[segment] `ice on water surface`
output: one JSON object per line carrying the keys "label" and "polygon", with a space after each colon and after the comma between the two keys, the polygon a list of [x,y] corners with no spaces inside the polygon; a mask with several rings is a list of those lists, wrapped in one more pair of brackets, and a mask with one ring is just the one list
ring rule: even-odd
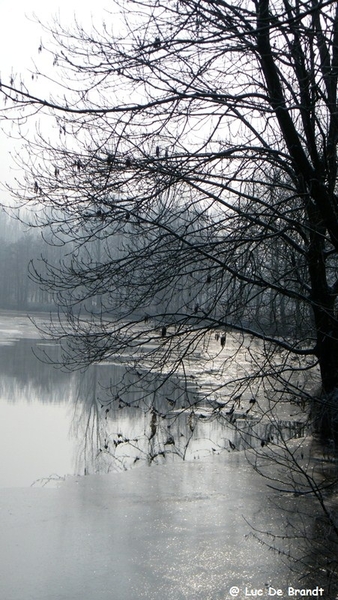
{"label": "ice on water surface", "polygon": [[[142,598],[149,600],[228,600],[231,586],[238,586],[242,591],[246,585],[265,589],[266,585],[285,588],[294,581],[282,557],[255,539],[255,532],[280,532],[281,512],[268,501],[274,495],[267,487],[268,480],[261,478],[247,463],[242,452],[230,452],[226,447],[218,457],[209,448],[202,461],[178,462],[149,467],[144,466],[125,472],[67,478],[58,488],[27,487],[37,478],[47,478],[54,470],[60,478],[67,474],[68,466],[51,467],[51,463],[39,464],[33,456],[37,427],[46,433],[49,419],[51,428],[36,448],[36,457],[58,458],[65,449],[65,443],[52,436],[64,417],[60,414],[76,397],[76,379],[71,375],[38,364],[31,351],[32,344],[41,343],[30,320],[18,314],[9,322],[7,315],[0,315],[1,408],[7,411],[3,416],[2,448],[3,477],[8,470],[7,487],[0,490],[0,597],[9,600],[132,600]],[[86,405],[74,402],[80,411],[76,417],[87,419]],[[213,422],[204,426],[208,436],[217,435]],[[14,471],[17,476],[29,475],[29,481],[12,483]],[[28,468],[34,462],[41,471],[33,475]],[[122,410],[119,426],[129,421]],[[11,352],[16,351],[15,362]],[[224,434],[218,442],[224,443]]]}
{"label": "ice on water surface", "polygon": [[277,555],[260,546],[250,535],[250,528],[243,515],[255,524],[268,526],[271,515],[264,500],[266,490],[261,480],[233,455],[227,463],[219,456],[207,461],[138,469],[128,472],[69,479],[57,489],[2,490],[1,495],[1,530],[0,563],[3,597],[9,600],[32,598],[36,600],[125,600],[144,598],[151,600],[218,600],[227,598],[231,586],[249,584],[262,586],[272,578],[281,584],[288,578]]}

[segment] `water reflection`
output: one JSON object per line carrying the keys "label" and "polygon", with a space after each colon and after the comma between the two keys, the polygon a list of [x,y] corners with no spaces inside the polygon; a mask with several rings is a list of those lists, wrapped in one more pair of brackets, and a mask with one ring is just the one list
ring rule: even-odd
{"label": "water reflection", "polygon": [[[0,470],[0,486],[27,486],[38,480],[44,484],[50,476],[57,478],[69,474],[107,473],[154,463],[164,464],[182,458],[192,460],[210,455],[222,453],[232,470],[236,451],[256,444],[262,450],[262,442],[276,443],[283,432],[283,440],[302,434],[304,425],[286,421],[280,430],[273,419],[264,422],[250,413],[245,419],[241,410],[206,403],[205,394],[198,385],[198,379],[167,378],[156,374],[156,381],[144,371],[128,369],[123,361],[95,365],[84,373],[66,373],[36,358],[36,354],[43,356],[46,350],[57,359],[58,347],[37,339],[29,329],[17,329],[15,337],[9,326],[0,346],[0,450],[2,459]],[[302,540],[313,539],[325,540],[322,522],[312,518],[316,510],[308,495],[295,499],[288,495],[288,506],[281,506],[280,514],[287,519],[292,530],[290,541],[300,523],[305,525]],[[314,564],[327,569],[327,552],[323,560],[322,544],[311,543],[308,547],[312,572]],[[262,531],[269,527],[270,540],[274,524],[267,523],[264,505],[262,509]],[[278,540],[282,518],[275,521],[275,535]],[[239,463],[242,469],[249,468],[241,457]],[[290,515],[296,519],[295,526]],[[298,454],[304,451],[297,447]],[[332,545],[329,534],[325,534]],[[245,409],[250,401],[248,396]],[[298,502],[298,512],[294,511]]]}
{"label": "water reflection", "polygon": [[[74,397],[75,390],[77,383],[73,374],[65,373],[37,359],[37,355],[44,346],[43,342],[27,338],[12,341],[10,345],[2,345],[0,340],[0,397],[12,403],[21,401],[59,404],[58,403],[67,402]],[[57,357],[57,346],[48,344],[48,350]]]}
{"label": "water reflection", "polygon": [[[2,465],[0,473],[0,486],[29,485],[39,479],[44,481],[51,475],[102,473],[129,468],[146,463],[169,461],[176,457],[194,459],[224,449],[224,431],[215,420],[203,419],[203,413],[196,414],[191,407],[197,403],[198,394],[192,385],[188,387],[178,379],[158,381],[154,390],[146,379],[146,375],[126,368],[123,363],[95,365],[84,373],[67,373],[37,359],[45,354],[45,341],[23,337],[0,346],[0,381],[1,445]],[[57,360],[58,347],[48,344],[48,354]]]}
{"label": "water reflection", "polygon": [[[44,361],[46,354],[57,362],[59,347],[41,340],[23,337],[0,346],[0,407],[3,427],[1,446],[4,466],[0,475],[0,485],[31,485],[33,481],[48,478],[53,472],[61,477],[67,474],[106,473],[152,463],[164,463],[179,459],[193,460],[222,452],[230,452],[278,440],[281,424],[269,421],[264,422],[258,417],[224,407],[216,406],[205,398],[197,379],[148,375],[146,370],[128,368],[125,362],[111,362],[93,366],[85,372],[65,372]],[[304,423],[284,421],[283,434],[286,439],[303,433]]]}
{"label": "water reflection", "polygon": [[159,374],[155,391],[150,385],[140,384],[140,373],[128,370],[123,364],[105,364],[94,366],[83,375],[80,382],[73,423],[73,430],[82,445],[78,458],[77,470],[86,473],[126,469],[145,464],[168,462],[176,458],[190,460],[203,457],[213,452],[224,450],[224,430],[215,419],[201,419],[202,413],[197,413],[194,407],[198,401],[198,395],[194,389],[189,389],[177,378],[160,381]]}
{"label": "water reflection", "polygon": [[23,338],[0,345],[0,451],[2,456],[0,471],[0,487],[28,486],[38,479],[61,476],[73,472],[73,445],[69,437],[69,400],[75,395],[76,379],[70,374],[61,373],[49,366],[41,364],[34,355],[32,349],[37,348],[38,340]]}

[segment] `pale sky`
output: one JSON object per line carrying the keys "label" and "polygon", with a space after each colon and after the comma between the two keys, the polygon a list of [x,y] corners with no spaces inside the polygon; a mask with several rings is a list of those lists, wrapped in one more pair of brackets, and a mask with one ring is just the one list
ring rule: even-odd
{"label": "pale sky", "polygon": [[104,8],[113,5],[109,0],[97,0],[93,2],[77,0],[61,0],[51,3],[41,0],[11,0],[0,0],[0,49],[1,63],[0,70],[3,76],[10,70],[13,63],[17,70],[29,67],[32,57],[37,58],[40,39],[47,38],[37,24],[32,22],[34,13],[43,22],[49,23],[54,15],[60,15],[61,23],[70,24],[74,16],[85,25],[91,22],[92,16],[97,24],[105,16]]}
{"label": "pale sky", "polygon": [[[40,70],[48,69],[47,56],[45,64],[43,53],[39,54],[38,49],[41,41],[46,44],[48,40],[47,35],[34,20],[34,13],[42,22],[47,23],[51,22],[54,15],[59,15],[62,24],[70,26],[75,16],[85,26],[90,24],[93,19],[98,26],[107,14],[104,9],[112,7],[112,2],[108,0],[85,1],[81,0],[58,0],[53,3],[41,0],[0,0],[0,75],[3,82],[8,83],[12,72],[16,75],[21,73],[26,82],[32,84],[29,72],[33,67],[33,61],[42,61],[43,66]],[[10,154],[11,144],[0,130],[0,202],[4,194],[1,183],[12,179],[13,175]]]}

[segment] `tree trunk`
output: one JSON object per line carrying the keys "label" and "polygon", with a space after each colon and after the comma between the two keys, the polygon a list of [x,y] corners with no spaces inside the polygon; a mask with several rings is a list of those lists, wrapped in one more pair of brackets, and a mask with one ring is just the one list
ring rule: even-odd
{"label": "tree trunk", "polygon": [[325,251],[325,241],[327,234],[327,229],[324,224],[322,216],[312,201],[308,198],[307,207],[307,213],[309,221],[310,241],[307,254],[309,274],[311,285],[311,293],[312,307],[316,332],[316,353],[320,368],[322,388],[320,401],[316,415],[317,426],[323,440],[334,439],[338,444],[338,321],[335,314],[335,303],[336,295],[327,280],[326,256]]}

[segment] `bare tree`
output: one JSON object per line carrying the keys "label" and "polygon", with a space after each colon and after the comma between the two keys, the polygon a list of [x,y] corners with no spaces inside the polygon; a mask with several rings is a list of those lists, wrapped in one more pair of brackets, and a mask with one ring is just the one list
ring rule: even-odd
{"label": "bare tree", "polygon": [[[27,147],[19,152],[26,174],[13,193],[35,211],[35,226],[49,228],[51,241],[70,249],[61,263],[48,265],[42,278],[36,265],[31,274],[54,292],[61,318],[50,331],[65,340],[65,364],[85,365],[123,354],[143,368],[139,380],[149,384],[150,374],[167,378],[177,372],[187,376],[195,357],[217,366],[213,373],[218,388],[204,394],[212,397],[214,412],[227,408],[227,419],[233,420],[243,395],[246,415],[254,412],[263,396],[263,414],[270,414],[271,405],[282,419],[283,400],[307,401],[319,376],[317,419],[323,439],[338,441],[338,379],[337,262],[338,240],[337,168],[338,115],[337,110],[338,49],[338,3],[332,0],[222,0],[134,1],[121,5],[120,17],[113,14],[100,27],[87,32],[79,25],[67,31],[57,22],[46,30],[55,38],[48,50],[56,73],[45,78],[61,86],[61,93],[46,100],[11,82],[1,84],[6,119],[19,109],[18,120],[41,118],[34,139],[22,135]],[[235,354],[226,354],[226,335],[232,331],[238,347]],[[187,393],[180,407],[191,415],[194,401]],[[238,354],[241,366],[225,375]],[[150,429],[157,426],[154,413],[150,413]],[[49,137],[41,131],[53,126]],[[258,436],[259,443],[272,441]]]}
{"label": "bare tree", "polygon": [[[107,23],[87,34],[80,26],[68,32],[58,24],[50,29],[56,44],[50,50],[65,100],[35,98],[22,86],[18,90],[2,82],[1,92],[7,102],[6,115],[12,103],[23,110],[23,118],[30,112],[48,113],[49,121],[59,128],[59,139],[50,141],[39,132],[34,140],[27,140],[26,177],[17,194],[23,202],[40,207],[37,222],[49,225],[58,243],[75,243],[70,261],[50,270],[50,283],[59,293],[60,304],[69,308],[94,296],[103,298],[102,312],[114,314],[113,329],[107,320],[91,328],[82,357],[89,361],[109,355],[116,344],[116,311],[124,322],[127,316],[151,316],[168,328],[174,321],[181,334],[165,336],[168,346],[185,335],[221,327],[235,327],[300,356],[312,356],[320,368],[327,432],[336,428],[335,390],[338,384],[338,343],[336,311],[337,281],[336,257],[338,237],[336,182],[337,94],[337,2],[259,2],[132,2],[129,9],[123,7],[124,27],[119,20],[119,35]],[[284,326],[297,309],[303,327]]]}

